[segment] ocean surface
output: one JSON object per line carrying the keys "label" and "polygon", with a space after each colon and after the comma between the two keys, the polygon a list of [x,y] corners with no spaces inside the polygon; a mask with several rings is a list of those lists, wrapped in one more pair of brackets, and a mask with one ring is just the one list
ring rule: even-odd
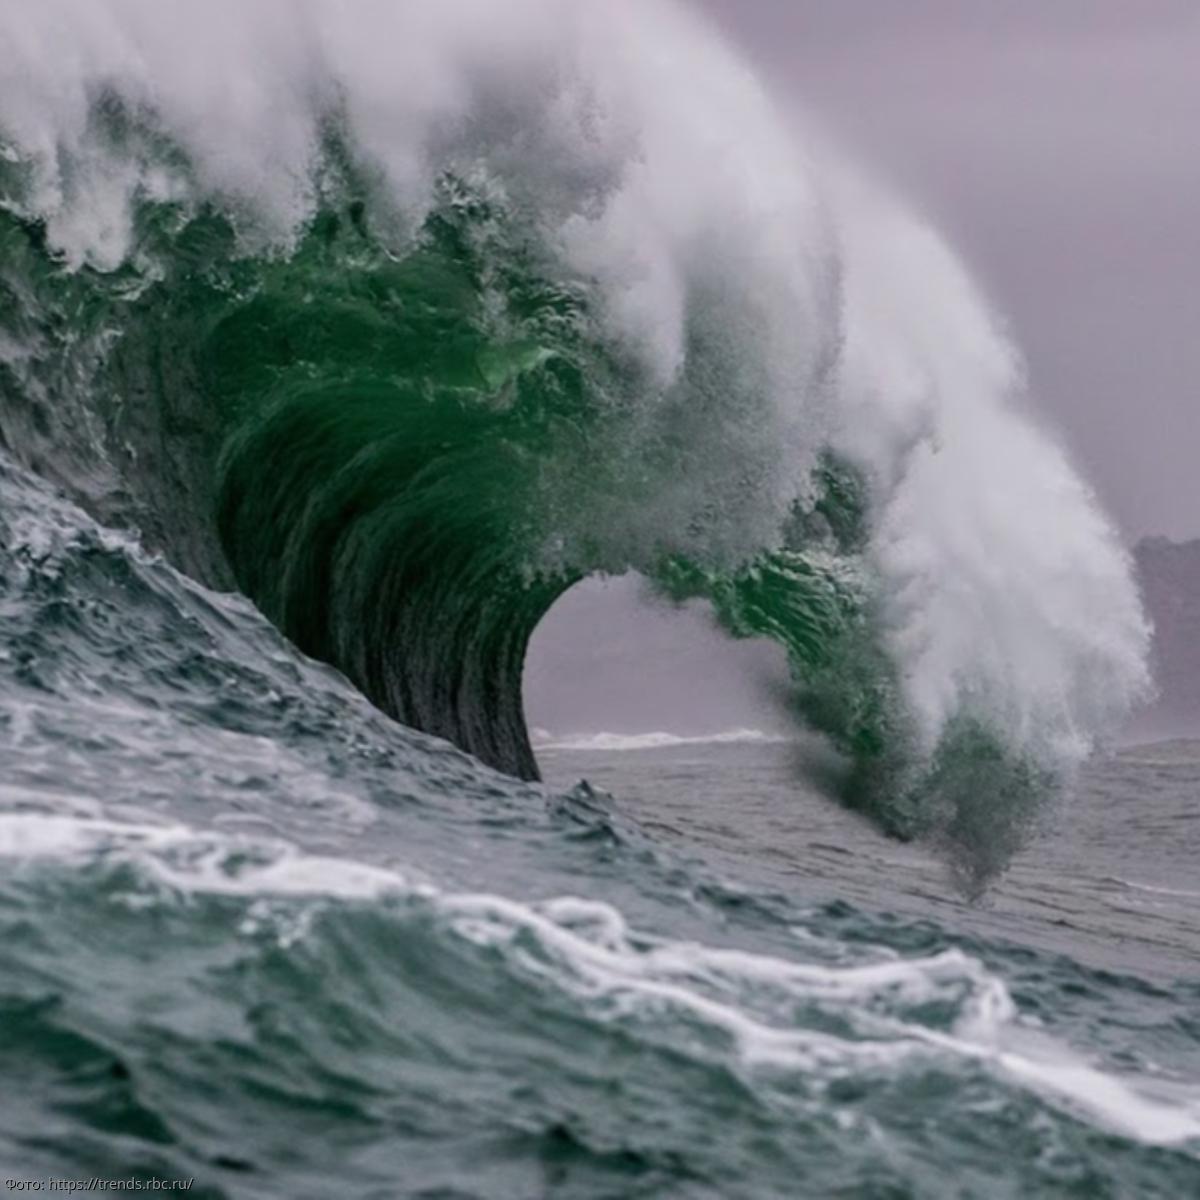
{"label": "ocean surface", "polygon": [[939,854],[885,838],[813,783],[838,770],[809,746],[758,740],[607,739],[604,749],[539,747],[547,785],[521,784],[379,714],[338,674],[301,656],[244,599],[204,589],[8,466],[0,477],[0,756],[0,921],[0,1159],[8,1177],[194,1179],[194,1196],[317,1197],[1184,1197],[1200,1189],[1200,926],[1193,875],[1200,744],[1180,742],[1123,751],[1090,767],[1078,794],[979,902],[965,904]]}
{"label": "ocean surface", "polygon": [[548,783],[565,788],[582,779],[612,797],[619,810],[683,848],[728,856],[747,877],[805,893],[820,890],[866,906],[885,907],[907,917],[947,918],[964,931],[1071,954],[1094,966],[1166,979],[1200,974],[1200,880],[1195,859],[1200,848],[1200,741],[1174,740],[1107,751],[1090,764],[1072,793],[1043,815],[1031,844],[977,903],[964,903],[937,848],[884,838],[867,822],[835,804],[837,765],[819,745],[739,729],[705,737],[591,735],[549,743],[541,752]]}
{"label": "ocean surface", "polygon": [[[1197,965],[1198,742],[1104,751],[1151,690],[1149,632],[1126,550],[1093,491],[1037,416],[1021,355],[939,233],[804,128],[714,27],[674,0],[305,1],[45,0],[0,4],[0,1174],[10,1191],[58,1180],[188,1184],[191,1196],[292,1200],[903,1200],[1200,1197],[1200,972]],[[530,638],[577,582],[636,573],[663,606],[700,604],[722,637],[775,643],[786,737],[681,738],[682,710],[635,735],[530,736],[522,687]]]}

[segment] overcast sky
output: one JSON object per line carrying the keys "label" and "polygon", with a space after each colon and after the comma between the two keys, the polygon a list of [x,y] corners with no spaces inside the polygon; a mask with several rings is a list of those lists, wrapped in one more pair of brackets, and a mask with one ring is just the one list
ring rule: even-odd
{"label": "overcast sky", "polygon": [[1200,68],[1200,0],[702,0],[764,70],[785,102],[807,110],[945,230],[1015,334],[1028,359],[1037,406],[1050,416],[1127,535],[1200,536]]}
{"label": "overcast sky", "polygon": [[[1200,0],[699,0],[760,65],[783,103],[811,115],[946,232],[1026,352],[1037,408],[1047,414],[1129,539],[1156,532],[1179,538],[1200,537],[1200,20]],[[710,629],[702,614],[641,609],[633,581],[582,584],[560,602],[533,640],[527,676],[527,710],[533,723],[561,731],[584,729],[707,731],[735,725],[770,726],[782,718],[772,703],[785,669],[778,648],[732,643]]]}

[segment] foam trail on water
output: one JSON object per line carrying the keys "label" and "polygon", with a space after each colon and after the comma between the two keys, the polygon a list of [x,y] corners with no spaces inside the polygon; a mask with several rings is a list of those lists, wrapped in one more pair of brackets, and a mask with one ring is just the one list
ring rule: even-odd
{"label": "foam trail on water", "polygon": [[453,956],[456,942],[481,947],[529,992],[550,990],[563,1006],[593,1021],[619,1025],[641,1047],[670,1046],[684,1058],[735,1063],[768,1093],[776,1083],[820,1094],[836,1081],[888,1079],[935,1069],[940,1065],[977,1066],[1007,1083],[1145,1144],[1169,1146],[1200,1138],[1200,1097],[1193,1088],[1119,1075],[1085,1062],[1064,1045],[1023,1023],[1005,983],[980,961],[959,951],[831,965],[655,937],[633,928],[611,905],[566,895],[531,904],[488,893],[450,891],[362,862],[306,853],[287,841],[204,832],[174,823],[139,824],[38,813],[0,814],[0,860],[17,860],[30,878],[65,866],[88,876],[101,891],[115,877],[127,905],[161,911],[218,898],[244,902],[244,909],[221,914],[241,938],[272,938],[290,952],[323,936],[314,918],[333,905],[363,910],[410,939],[444,934],[427,942],[427,951],[438,959]]}

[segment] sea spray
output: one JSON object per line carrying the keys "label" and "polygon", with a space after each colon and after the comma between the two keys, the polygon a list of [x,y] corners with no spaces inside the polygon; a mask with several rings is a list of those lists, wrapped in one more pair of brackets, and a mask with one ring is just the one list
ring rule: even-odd
{"label": "sea spray", "polygon": [[146,2],[50,3],[0,15],[9,56],[0,91],[4,439],[21,459],[209,583],[236,582],[304,651],[337,665],[383,709],[520,776],[536,774],[519,693],[527,639],[557,595],[586,574],[638,569],[673,596],[706,595],[731,634],[775,636],[791,655],[798,713],[851,759],[846,797],[897,834],[941,839],[972,881],[988,878],[1020,843],[1042,802],[1146,688],[1146,631],[1125,555],[1087,488],[1024,409],[1021,361],[936,233],[779,116],[760,82],[703,23],[671,3],[390,5],[222,5],[193,21]]}

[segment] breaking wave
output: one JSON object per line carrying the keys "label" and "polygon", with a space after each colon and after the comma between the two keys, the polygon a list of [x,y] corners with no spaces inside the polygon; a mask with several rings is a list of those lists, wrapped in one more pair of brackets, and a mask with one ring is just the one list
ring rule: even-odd
{"label": "breaking wave", "polygon": [[971,881],[987,878],[1022,841],[1042,800],[1146,689],[1146,628],[1125,554],[1088,488],[1026,411],[1021,360],[936,232],[782,121],[760,83],[711,30],[672,3],[453,0],[439,5],[216,0],[189,13],[138,0],[49,0],[0,11],[0,442],[20,461],[210,586],[239,588],[307,654],[337,666],[380,708],[517,776],[537,776],[519,691],[526,644],[544,613],[582,576],[638,570],[670,598],[706,597],[732,637],[772,636],[790,654],[797,718],[826,735],[851,761],[846,797],[896,834],[939,838]]}

